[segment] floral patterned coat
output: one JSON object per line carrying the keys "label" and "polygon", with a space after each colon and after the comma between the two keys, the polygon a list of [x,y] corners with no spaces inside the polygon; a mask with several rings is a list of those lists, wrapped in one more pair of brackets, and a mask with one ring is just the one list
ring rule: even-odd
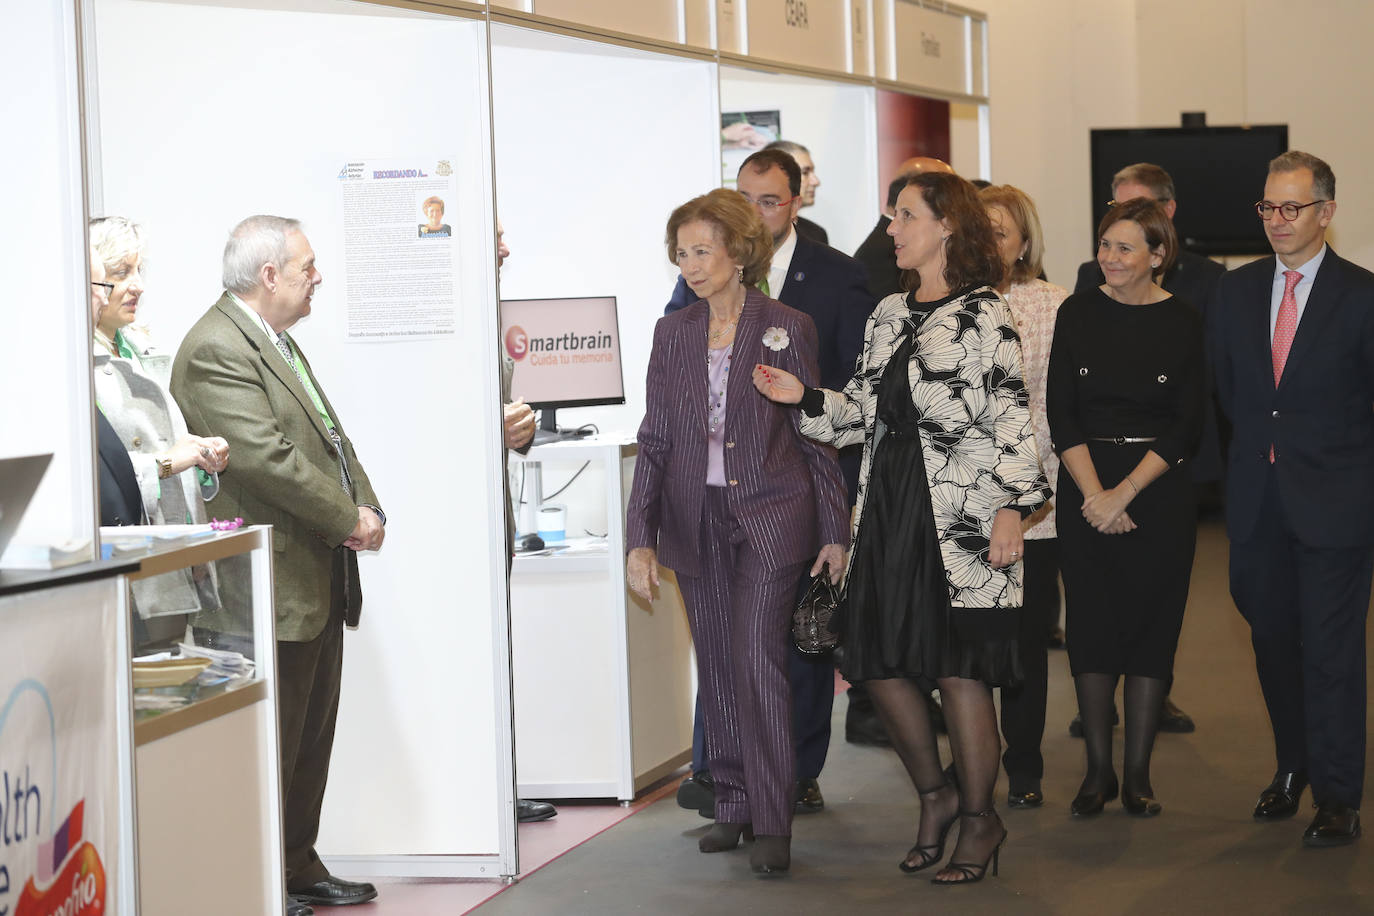
{"label": "floral patterned coat", "polygon": [[[998,569],[987,562],[993,518],[1000,508],[1035,509],[1051,495],[1039,462],[1022,371],[1021,347],[1009,307],[991,287],[981,287],[954,297],[938,306],[919,327],[909,369],[912,398],[919,416],[924,463],[952,608],[1018,608],[1022,603],[1022,562]],[[883,298],[869,319],[864,348],[856,373],[841,392],[824,390],[824,412],[815,418],[803,414],[801,430],[810,437],[841,447],[861,441],[864,445],[853,533],[862,518],[873,451],[883,432],[876,429],[877,397],[875,385],[900,341],[910,314],[904,293]]]}

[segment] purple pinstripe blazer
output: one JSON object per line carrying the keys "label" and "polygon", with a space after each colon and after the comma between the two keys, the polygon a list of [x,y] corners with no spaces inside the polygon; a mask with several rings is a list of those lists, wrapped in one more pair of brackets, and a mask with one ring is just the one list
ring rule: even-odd
{"label": "purple pinstripe blazer", "polygon": [[[737,326],[726,400],[724,465],[728,507],[769,571],[812,558],[824,543],[848,544],[848,515],[844,484],[834,449],[803,436],[799,430],[800,410],[766,400],[751,384],[754,365],[764,363],[790,371],[808,385],[818,384],[817,333],[810,317],[750,288]],[[656,546],[660,563],[686,576],[699,575],[699,549],[707,470],[707,408],[709,389],[707,366],[708,303],[699,301],[658,321],[648,368],[646,413],[638,434],[639,451],[627,513],[627,549]],[[761,339],[769,327],[783,327],[791,341],[788,347],[776,352],[766,348]]]}

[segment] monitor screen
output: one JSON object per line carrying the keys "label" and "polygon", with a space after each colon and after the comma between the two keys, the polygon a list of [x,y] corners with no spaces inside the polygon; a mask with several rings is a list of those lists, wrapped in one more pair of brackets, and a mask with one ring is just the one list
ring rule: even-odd
{"label": "monitor screen", "polygon": [[618,404],[625,403],[616,297],[504,300],[500,303],[502,340],[505,351],[515,363],[511,389],[512,397],[521,397],[535,409]]}
{"label": "monitor screen", "polygon": [[1221,255],[1268,254],[1271,250],[1253,204],[1262,197],[1269,160],[1288,150],[1287,125],[1259,125],[1247,127],[1198,127],[1091,130],[1091,156],[1093,219],[1093,241],[1112,194],[1112,176],[1124,166],[1139,162],[1152,162],[1167,171],[1174,181],[1178,206],[1174,221],[1181,245],[1198,253]]}

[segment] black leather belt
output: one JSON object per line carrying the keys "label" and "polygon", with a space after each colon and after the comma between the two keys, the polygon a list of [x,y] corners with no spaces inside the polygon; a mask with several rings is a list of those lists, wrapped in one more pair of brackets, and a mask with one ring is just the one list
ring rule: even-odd
{"label": "black leather belt", "polygon": [[1095,441],[1120,445],[1142,443],[1148,443],[1157,441],[1157,437],[1142,437],[1117,436],[1113,437],[1089,437],[1091,441]]}

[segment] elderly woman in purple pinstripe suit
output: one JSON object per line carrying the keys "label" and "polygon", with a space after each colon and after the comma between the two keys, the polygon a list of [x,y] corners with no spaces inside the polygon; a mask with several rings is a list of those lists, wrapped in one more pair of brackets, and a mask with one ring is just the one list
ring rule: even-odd
{"label": "elderly woman in purple pinstripe suit", "polygon": [[754,284],[767,274],[772,252],[771,235],[748,200],[733,190],[717,189],[674,210],[667,227],[667,251],[699,301],[658,321],[648,368],[646,413],[638,435],[639,452],[628,510],[627,581],[634,592],[647,600],[658,581],[658,562],[676,571],[696,647],[707,753],[715,779],[716,823],[698,842],[702,853],[737,848],[742,835],[757,835],[750,866],[759,874],[776,874],[788,870],[795,773],[787,653],[790,614],[801,570],[814,557],[813,575],[828,565],[834,582],[841,576],[848,523],[845,488],[834,450],[800,434],[798,412],[765,399],[751,386],[748,369],[759,362],[784,368],[813,385],[818,377],[816,331],[811,318],[759,293]]}

